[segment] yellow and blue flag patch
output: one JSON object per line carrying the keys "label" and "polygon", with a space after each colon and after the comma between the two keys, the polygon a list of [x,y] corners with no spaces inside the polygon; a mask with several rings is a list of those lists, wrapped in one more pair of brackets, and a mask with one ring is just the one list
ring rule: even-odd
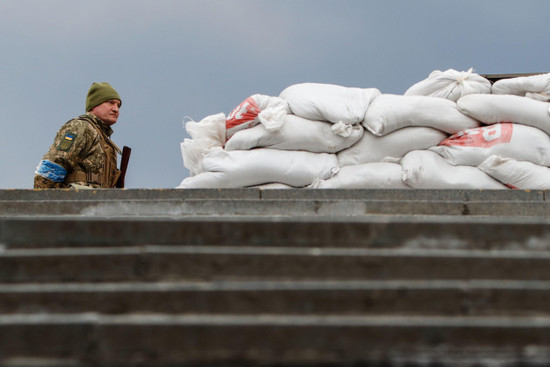
{"label": "yellow and blue flag patch", "polygon": [[67,151],[71,148],[77,136],[76,134],[69,132],[65,132],[65,133],[58,146],[58,150]]}

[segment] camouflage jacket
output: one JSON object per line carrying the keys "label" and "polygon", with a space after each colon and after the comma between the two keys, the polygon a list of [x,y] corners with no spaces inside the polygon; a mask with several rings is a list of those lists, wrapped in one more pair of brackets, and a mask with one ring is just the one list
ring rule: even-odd
{"label": "camouflage jacket", "polygon": [[66,188],[76,184],[94,188],[107,187],[113,187],[118,177],[116,168],[117,154],[121,150],[109,139],[113,132],[110,126],[91,113],[87,113],[65,123],[58,132],[49,150],[43,157],[35,173],[34,188]]}

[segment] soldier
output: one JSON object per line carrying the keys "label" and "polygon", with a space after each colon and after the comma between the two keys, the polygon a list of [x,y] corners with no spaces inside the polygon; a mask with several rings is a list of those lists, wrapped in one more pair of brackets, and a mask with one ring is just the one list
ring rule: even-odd
{"label": "soldier", "polygon": [[88,91],[85,108],[86,113],[65,123],[58,132],[52,145],[41,161],[35,173],[34,188],[114,188],[121,172],[117,168],[117,155],[122,151],[109,139],[113,132],[111,126],[115,124],[118,118],[121,105],[121,98],[115,89],[109,84],[105,82],[94,82]]}

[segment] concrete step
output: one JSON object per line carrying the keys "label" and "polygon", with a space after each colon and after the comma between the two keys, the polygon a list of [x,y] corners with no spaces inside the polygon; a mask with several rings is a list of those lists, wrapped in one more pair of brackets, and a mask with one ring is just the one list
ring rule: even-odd
{"label": "concrete step", "polygon": [[171,190],[14,190],[0,191],[0,217],[36,216],[131,217],[145,217],[150,216],[165,217],[214,216],[312,216],[349,217],[371,215],[413,215],[532,216],[549,217],[550,207],[544,191],[492,190],[373,190],[269,190],[247,189],[219,190]]}
{"label": "concrete step", "polygon": [[531,201],[527,202],[509,201],[448,201],[376,200],[365,198],[348,200],[305,200],[279,199],[205,200],[201,199],[143,200],[106,201],[102,200],[83,200],[65,201],[59,200],[45,201],[0,201],[0,216],[19,217],[40,216],[127,217],[158,217],[237,216],[241,215],[254,216],[320,216],[359,217],[367,215],[431,215],[510,216],[510,214],[525,216],[550,216],[550,202]]}
{"label": "concrete step", "polygon": [[46,201],[101,200],[108,201],[147,200],[185,200],[190,199],[213,200],[261,200],[265,199],[298,200],[359,200],[368,198],[373,200],[454,201],[543,201],[547,200],[545,191],[537,190],[482,190],[430,189],[287,189],[265,190],[253,188],[245,188],[241,189],[104,189],[82,190],[63,189],[51,190],[28,190],[22,189],[0,190],[0,201]]}
{"label": "concrete step", "polygon": [[93,312],[103,314],[157,313],[162,314],[224,314],[247,315],[263,314],[296,315],[360,315],[457,316],[531,316],[550,317],[550,281],[478,281],[427,281],[330,281],[248,281],[207,282],[103,283],[67,283],[0,285],[0,315],[29,313],[60,314]]}
{"label": "concrete step", "polygon": [[0,343],[3,347],[0,363],[4,365],[21,361],[23,355],[29,361],[40,362],[44,365],[85,366],[133,366],[137,365],[158,366],[256,366],[385,365],[442,365],[446,366],[501,365],[541,366],[550,359],[550,319],[546,317],[434,317],[412,316],[258,315],[167,315],[150,314],[106,315],[88,314],[30,315],[23,314],[0,316]]}
{"label": "concrete step", "polygon": [[8,249],[0,253],[0,283],[95,282],[116,282],[120,281],[141,282],[190,280],[200,281],[243,280],[464,280],[525,280],[550,281],[550,251],[422,249],[417,248],[399,249],[276,247],[260,246],[251,247],[197,246],[134,246],[130,247],[72,248],[52,248]]}
{"label": "concrete step", "polygon": [[545,191],[423,190],[169,190],[0,190],[0,366],[102,366],[109,367],[144,366],[333,366],[477,365],[542,366],[550,362],[550,271],[550,219]]}
{"label": "concrete step", "polygon": [[34,247],[123,246],[162,245],[232,246],[338,247],[384,248],[500,249],[550,250],[550,218],[528,217],[412,216],[394,216],[334,217],[330,218],[304,217],[289,218],[267,217],[149,218],[8,218],[0,219],[0,243],[9,248]]}

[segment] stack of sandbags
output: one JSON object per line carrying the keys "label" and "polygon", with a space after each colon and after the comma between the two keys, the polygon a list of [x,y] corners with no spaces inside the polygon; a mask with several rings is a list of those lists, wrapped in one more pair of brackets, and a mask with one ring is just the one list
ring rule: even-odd
{"label": "stack of sandbags", "polygon": [[[541,95],[548,91],[550,73],[526,77],[522,77],[499,80],[493,84],[492,93],[498,94],[475,93],[462,96],[457,101],[457,108],[459,112],[480,122],[483,126],[458,132],[427,150],[438,154],[438,156],[415,152],[401,161],[405,182],[413,187],[432,188],[494,188],[495,181],[510,188],[531,189],[543,189],[550,188],[550,181],[544,179],[549,176],[550,155],[550,104],[542,101]],[[421,157],[425,163],[419,164]],[[435,170],[436,162],[439,167]],[[468,171],[463,170],[468,166]]]}
{"label": "stack of sandbags", "polygon": [[[363,136],[357,144],[337,154],[340,170],[333,178],[310,186],[316,188],[396,188],[413,187],[404,178],[400,160],[410,152],[427,149],[438,144],[452,134],[481,125],[478,121],[459,112],[455,101],[460,95],[471,93],[475,90],[482,92],[490,92],[490,81],[470,72],[457,74],[453,77],[444,77],[452,72],[439,73],[441,77],[436,78],[434,72],[427,81],[420,83],[406,95],[381,94],[371,101],[363,119],[360,123],[365,129]],[[439,89],[447,92],[436,93]]]}
{"label": "stack of sandbags", "polygon": [[[501,183],[511,188],[530,189],[550,189],[550,181],[546,180],[550,173],[547,167],[550,166],[550,137],[543,130],[526,125],[515,123],[497,123],[476,129],[468,130],[452,136],[429,150],[436,153],[455,167],[470,167],[478,169]],[[476,188],[488,188],[484,185],[478,184]]]}
{"label": "stack of sandbags", "polygon": [[[194,149],[189,153],[191,144],[187,142],[182,143],[182,154],[184,158],[184,165],[191,171],[191,176],[183,180],[178,188],[212,188],[241,187],[264,185],[274,183],[287,185],[291,187],[305,187],[321,180],[328,179],[338,171],[338,162],[336,153],[349,148],[359,141],[365,132],[360,124],[371,101],[382,93],[374,88],[351,88],[327,84],[306,83],[294,85],[284,90],[279,97],[269,97],[261,95],[254,95],[246,99],[229,114],[225,120],[226,135],[224,141],[219,140],[216,149]],[[185,126],[194,140],[190,130],[196,125],[203,125],[202,121],[198,123],[190,122]],[[214,118],[208,117],[207,122]]]}
{"label": "stack of sandbags", "polygon": [[[528,189],[550,189],[549,173],[550,159],[550,104],[541,97],[548,93],[550,73],[530,76],[499,80],[493,85],[495,94],[487,95],[472,95],[461,98],[458,102],[459,109],[464,113],[477,119],[488,126],[478,134],[468,133],[458,139],[463,141],[462,148],[452,143],[440,152],[450,160],[467,161],[471,164],[477,164],[479,169],[511,188]],[[507,91],[513,94],[499,94]]]}
{"label": "stack of sandbags", "polygon": [[[359,122],[365,129],[363,136],[355,145],[338,153],[339,173],[324,182],[317,182],[310,186],[314,188],[370,188],[374,187],[393,188],[407,187],[408,183],[403,180],[403,172],[399,175],[400,165],[396,166],[406,154],[412,151],[427,149],[438,144],[452,134],[471,128],[480,126],[480,122],[459,112],[455,101],[461,96],[471,93],[490,93],[490,81],[472,72],[457,72],[452,69],[445,72],[435,72],[426,80],[411,87],[406,95],[378,94],[370,102],[363,119]],[[400,181],[395,179],[401,175]]]}
{"label": "stack of sandbags", "polygon": [[[424,124],[441,131],[451,133],[453,128],[459,128],[464,120],[461,115],[476,121],[480,127],[470,127],[457,132],[446,139],[442,139],[431,147],[419,147],[406,153],[400,161],[402,167],[404,183],[415,188],[503,189],[507,187],[525,189],[541,189],[550,188],[550,181],[544,179],[550,174],[550,141],[548,135],[550,131],[550,104],[540,101],[549,74],[538,76],[506,79],[504,84],[516,86],[515,95],[490,95],[486,90],[473,93],[466,93],[458,99],[454,110],[440,111],[441,118],[437,121],[437,104],[428,99],[433,106],[425,105],[421,113],[406,105],[414,103],[405,100],[412,94],[404,96],[392,96],[393,102],[389,99],[382,113],[377,111],[377,105],[382,105],[384,95],[376,99],[371,105],[362,124],[370,131],[382,136],[378,139],[388,139],[393,135],[402,134],[396,144],[383,144],[385,148],[378,147],[377,152],[392,149],[397,152],[391,161],[397,162],[400,155],[399,149],[406,151],[415,140],[422,141],[421,130],[415,135],[405,130]],[[338,154],[340,164],[361,163],[360,159],[370,160],[373,155],[359,154],[354,150],[376,146],[376,140],[367,134],[353,147]],[[529,92],[538,92],[539,97],[533,99]],[[422,108],[419,102],[416,108]],[[454,120],[451,116],[460,116]],[[424,136],[425,142],[430,139]]]}
{"label": "stack of sandbags", "polygon": [[435,71],[425,80],[414,84],[404,95],[384,94],[375,88],[353,88],[327,84],[305,83],[289,86],[276,97],[254,95],[246,99],[226,117],[222,114],[209,116],[198,123],[191,121],[185,126],[192,139],[186,139],[181,145],[184,164],[191,171],[191,176],[183,180],[178,188],[216,188],[239,187],[281,188],[296,187],[319,188],[395,188],[504,189],[508,188],[537,189],[550,188],[550,114],[549,105],[543,98],[550,88],[550,74],[503,80],[494,84],[492,94],[490,81],[472,72],[459,72],[450,69],[444,72]]}

